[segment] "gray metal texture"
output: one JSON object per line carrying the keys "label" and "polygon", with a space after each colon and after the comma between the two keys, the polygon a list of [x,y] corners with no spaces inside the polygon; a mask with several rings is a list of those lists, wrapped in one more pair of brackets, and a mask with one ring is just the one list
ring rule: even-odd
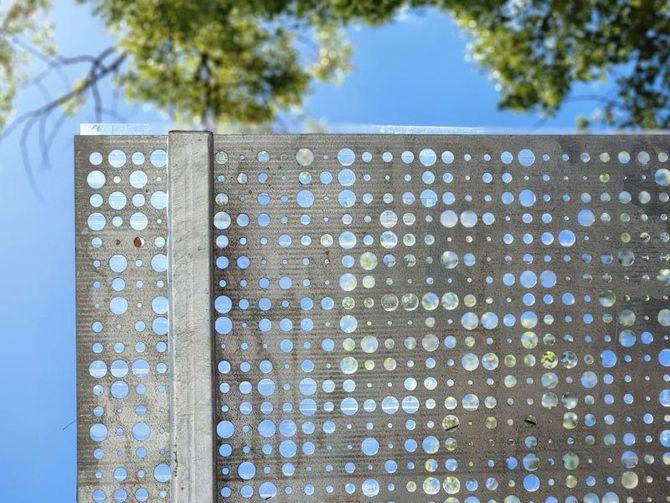
{"label": "gray metal texture", "polygon": [[212,216],[212,133],[171,132],[168,137],[169,171],[169,270],[171,323],[169,333],[170,337],[172,378],[171,421],[174,426],[172,437],[172,503],[195,503],[215,500],[214,464],[213,357],[213,308],[211,300],[213,291]]}
{"label": "gray metal texture", "polygon": [[[668,202],[670,137],[666,136],[448,136],[376,135],[236,136],[214,136],[212,193],[193,214],[212,211],[211,229],[193,221],[194,247],[212,233],[214,378],[216,439],[204,457],[215,455],[218,501],[308,501],[591,502],[670,501],[670,335]],[[170,419],[168,392],[166,232],[164,152],[150,161],[151,152],[165,149],[167,137],[86,137],[76,140],[79,501],[168,501],[170,481],[183,461],[177,446],[171,468],[170,442],[191,426]],[[171,193],[171,218],[184,218],[175,199],[187,195]],[[189,299],[194,309],[208,310],[199,294]],[[182,360],[186,376],[200,356]],[[181,156],[182,165],[193,167],[194,157]],[[181,404],[177,385],[170,403]],[[185,281],[181,288],[195,288],[198,281]],[[181,291],[173,275],[170,290]]]}
{"label": "gray metal texture", "polygon": [[218,478],[220,501],[433,501],[564,502],[669,501],[670,489],[670,346],[668,196],[670,139],[666,136],[215,136],[215,239]]}
{"label": "gray metal texture", "polygon": [[77,308],[78,502],[169,501],[170,452],[168,352],[167,227],[167,162],[165,136],[108,137],[104,136],[78,136],[75,143],[76,255]]}

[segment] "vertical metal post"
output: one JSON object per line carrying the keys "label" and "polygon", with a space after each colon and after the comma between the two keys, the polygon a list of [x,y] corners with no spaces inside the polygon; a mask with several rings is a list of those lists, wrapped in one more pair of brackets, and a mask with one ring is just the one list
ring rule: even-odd
{"label": "vertical metal post", "polygon": [[172,435],[172,503],[203,503],[216,500],[215,467],[215,441],[213,372],[212,301],[213,284],[212,261],[212,220],[213,216],[212,195],[212,160],[213,138],[210,132],[183,132],[175,131],[168,134],[169,173],[168,178],[170,325],[172,377],[171,413]]}

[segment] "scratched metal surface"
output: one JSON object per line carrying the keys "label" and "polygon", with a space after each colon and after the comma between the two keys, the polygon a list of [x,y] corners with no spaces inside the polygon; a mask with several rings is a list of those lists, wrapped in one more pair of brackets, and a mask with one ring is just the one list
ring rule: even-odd
{"label": "scratched metal surface", "polygon": [[169,482],[170,474],[167,345],[167,269],[166,250],[167,228],[166,140],[165,136],[78,136],[75,143],[76,251],[77,313],[78,495],[79,502],[169,501]]}
{"label": "scratched metal surface", "polygon": [[669,501],[670,401],[668,194],[670,142],[668,136],[333,136],[216,136],[214,162],[216,313],[218,480],[221,501],[433,501],[564,502]]}

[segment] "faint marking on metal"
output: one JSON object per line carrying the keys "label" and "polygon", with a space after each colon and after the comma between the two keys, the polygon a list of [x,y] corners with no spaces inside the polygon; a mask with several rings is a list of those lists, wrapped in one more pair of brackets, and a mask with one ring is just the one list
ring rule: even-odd
{"label": "faint marking on metal", "polygon": [[212,233],[210,224],[212,217],[212,133],[171,132],[168,136],[170,166],[169,177],[170,206],[169,211],[170,310],[171,314],[170,336],[172,357],[172,402],[173,502],[196,503],[216,500],[213,393],[212,308],[211,300],[213,291]]}
{"label": "faint marking on metal", "polygon": [[165,136],[77,136],[75,142],[75,208],[77,312],[78,501],[169,501],[170,458],[168,384],[166,241],[167,237]]}
{"label": "faint marking on metal", "polygon": [[586,501],[667,501],[669,497],[670,427],[668,260],[668,136],[499,136],[349,135],[257,136],[214,136],[214,227],[218,448],[217,467],[220,501],[262,500],[305,501],[484,501],[564,501],[570,496]]}

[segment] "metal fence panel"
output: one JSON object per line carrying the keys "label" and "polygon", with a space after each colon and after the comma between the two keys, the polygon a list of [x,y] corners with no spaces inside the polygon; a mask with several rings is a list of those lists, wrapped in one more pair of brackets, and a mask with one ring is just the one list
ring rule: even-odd
{"label": "metal fence panel", "polygon": [[170,435],[168,396],[169,376],[168,370],[167,217],[167,162],[165,136],[127,137],[101,136],[78,136],[75,147],[77,326],[78,480],[78,502],[169,501],[170,459],[169,445]]}
{"label": "metal fence panel", "polygon": [[230,500],[351,501],[569,501],[569,495],[583,501],[664,500],[668,494],[668,465],[670,461],[668,311],[668,137],[380,136],[339,136],[220,136],[215,138],[215,229],[218,394],[219,488]]}
{"label": "metal fence panel", "polygon": [[[667,501],[670,487],[670,344],[668,189],[670,185],[669,136],[214,135],[211,172],[213,208],[209,231],[212,235],[214,380],[216,483],[220,501],[505,501]],[[133,205],[132,170],[143,170],[150,176],[142,195],[165,190],[165,168],[132,167],[131,152],[165,148],[166,137],[88,137],[77,145],[78,313],[80,498],[104,489],[110,502],[120,490],[137,500],[140,485],[150,492],[149,502],[167,494],[168,433],[183,426],[168,423],[166,361],[162,320],[158,334],[150,334],[154,319],[165,319],[165,271],[145,267],[164,252],[165,210]],[[116,169],[106,161],[113,148],[126,152],[126,164]],[[114,255],[124,255],[129,264],[121,274],[108,269]],[[112,385],[120,380],[129,384],[128,397],[114,399]],[[148,440],[136,440],[132,433],[139,422],[152,430]],[[85,182],[94,169],[106,175],[101,188]],[[113,192],[126,193],[126,207],[112,211]],[[147,214],[147,228],[135,230],[132,214]],[[92,165],[88,155],[94,150],[104,154],[101,166]],[[132,373],[136,359],[148,362],[143,376]],[[117,315],[118,297],[127,298],[127,312]],[[145,331],[129,330],[138,319],[146,325]]]}

